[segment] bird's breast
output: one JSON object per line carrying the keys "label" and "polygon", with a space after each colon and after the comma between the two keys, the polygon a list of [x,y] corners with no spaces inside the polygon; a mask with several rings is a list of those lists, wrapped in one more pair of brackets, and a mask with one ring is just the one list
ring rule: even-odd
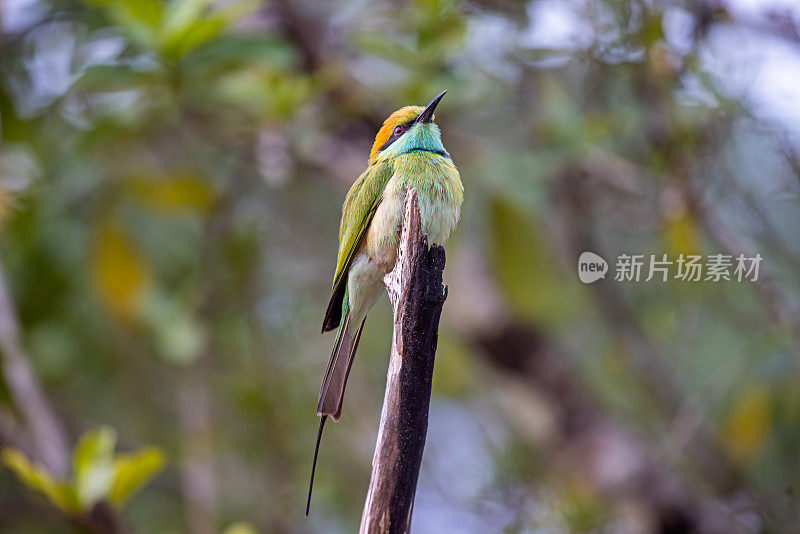
{"label": "bird's breast", "polygon": [[365,246],[365,253],[386,272],[390,271],[394,266],[402,221],[405,195],[408,186],[417,188],[423,230],[428,236],[429,243],[444,244],[458,222],[463,196],[463,188],[458,171],[450,159],[433,153],[417,151],[399,156],[394,160],[394,172],[384,191],[382,200],[375,214],[368,231]]}

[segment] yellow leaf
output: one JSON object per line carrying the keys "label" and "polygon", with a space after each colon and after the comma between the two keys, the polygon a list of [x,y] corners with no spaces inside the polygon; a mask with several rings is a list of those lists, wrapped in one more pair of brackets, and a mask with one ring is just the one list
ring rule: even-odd
{"label": "yellow leaf", "polygon": [[258,530],[249,523],[245,522],[238,522],[230,525],[224,530],[223,534],[258,534]]}
{"label": "yellow leaf", "polygon": [[697,254],[703,251],[700,242],[699,231],[693,218],[688,215],[676,219],[667,221],[664,234],[668,249],[673,255],[686,254]]}
{"label": "yellow leaf", "polygon": [[165,462],[163,454],[157,447],[146,447],[129,454],[119,454],[114,462],[114,478],[109,497],[110,504],[121,508],[129,498],[149,480],[162,469]]}
{"label": "yellow leaf", "polygon": [[700,254],[702,250],[701,233],[697,222],[689,210],[683,197],[671,189],[667,189],[662,195],[661,206],[662,215],[664,223],[663,238],[666,244],[668,252],[673,255],[686,254]]}
{"label": "yellow leaf", "polygon": [[12,448],[4,448],[0,454],[0,461],[15,473],[20,480],[31,489],[43,493],[54,505],[67,512],[75,512],[80,511],[80,506],[76,492],[68,483],[54,480],[43,467],[32,464],[22,452]]}
{"label": "yellow leaf", "polygon": [[135,316],[143,302],[143,298],[150,285],[150,272],[144,257],[135,249],[128,234],[120,224],[114,221],[104,221],[95,235],[92,258],[92,263],[96,285],[105,305],[120,317],[129,320]]}
{"label": "yellow leaf", "polygon": [[735,459],[745,462],[753,459],[760,450],[771,429],[772,421],[771,399],[768,389],[764,386],[752,386],[740,397],[723,427],[723,441],[726,447]]}
{"label": "yellow leaf", "polygon": [[171,212],[180,211],[194,211],[202,213],[208,212],[214,202],[214,192],[209,183],[199,176],[188,174],[180,174],[173,176],[139,177],[131,178],[127,184],[130,194],[144,205],[150,208]]}

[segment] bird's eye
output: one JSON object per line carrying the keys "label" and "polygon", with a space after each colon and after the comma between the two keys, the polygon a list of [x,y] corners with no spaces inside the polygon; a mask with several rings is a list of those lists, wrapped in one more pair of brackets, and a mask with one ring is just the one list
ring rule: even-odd
{"label": "bird's eye", "polygon": [[398,136],[402,134],[404,130],[404,127],[402,126],[396,126],[394,130],[394,135],[398,135]]}

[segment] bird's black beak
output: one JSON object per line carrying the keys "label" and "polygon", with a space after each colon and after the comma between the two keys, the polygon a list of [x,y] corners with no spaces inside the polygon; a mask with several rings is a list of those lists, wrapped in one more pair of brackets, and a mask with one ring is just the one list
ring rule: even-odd
{"label": "bird's black beak", "polygon": [[431,123],[433,119],[434,110],[447,92],[447,90],[444,90],[431,101],[417,118],[414,122],[421,123]]}

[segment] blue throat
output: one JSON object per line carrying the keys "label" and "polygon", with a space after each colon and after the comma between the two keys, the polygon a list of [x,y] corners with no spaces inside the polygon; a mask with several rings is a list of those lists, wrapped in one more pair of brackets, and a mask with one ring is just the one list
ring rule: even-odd
{"label": "blue throat", "polygon": [[419,123],[412,126],[409,130],[386,149],[382,153],[388,156],[397,156],[408,153],[418,151],[430,152],[447,158],[451,157],[445,149],[442,143],[440,130],[435,123]]}

